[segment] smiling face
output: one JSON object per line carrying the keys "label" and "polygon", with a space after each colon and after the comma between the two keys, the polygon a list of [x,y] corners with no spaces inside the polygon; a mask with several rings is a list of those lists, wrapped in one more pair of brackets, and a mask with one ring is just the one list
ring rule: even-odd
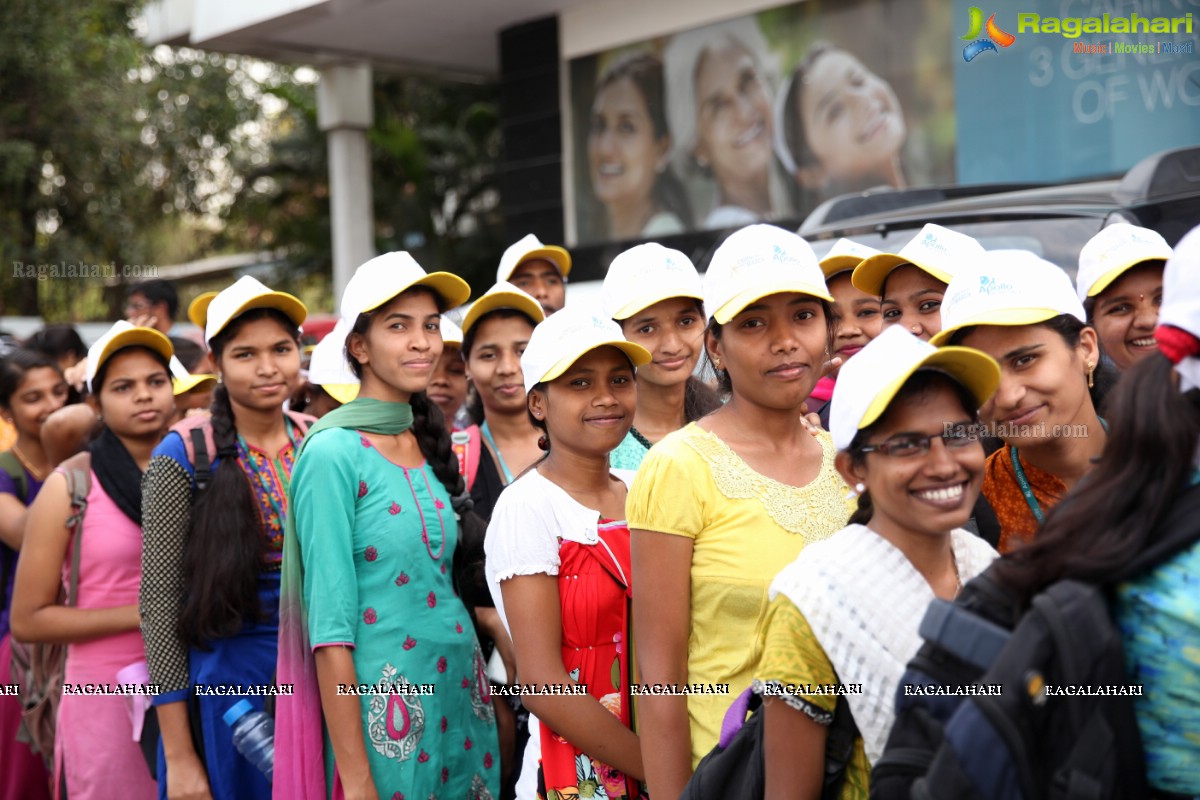
{"label": "smiling face", "polygon": [[656,138],[646,101],[631,77],[619,79],[599,90],[593,103],[588,145],[590,177],[597,198],[604,204],[635,205],[649,201],[658,175],[657,166],[664,161],[670,142],[669,137]]}
{"label": "smiling face", "polygon": [[881,172],[899,153],[904,143],[906,130],[898,99],[889,84],[867,69],[853,56],[843,50],[833,48],[813,62],[805,77],[799,112],[800,123],[810,149],[822,168],[826,180],[847,181]]}
{"label": "smiling face", "polygon": [[828,330],[823,307],[818,299],[799,293],[780,293],[755,301],[721,328],[719,339],[711,331],[707,334],[706,343],[710,357],[728,372],[734,397],[750,404],[776,410],[797,409],[811,393],[821,375],[828,347]]}
{"label": "smiling face", "polygon": [[448,428],[452,425],[455,415],[466,399],[468,383],[466,373],[466,365],[463,360],[459,346],[455,344],[444,344],[443,351],[437,363],[427,389],[428,397],[441,409]]}
{"label": "smiling face", "polygon": [[947,285],[915,265],[907,264],[897,268],[889,274],[884,284],[881,306],[882,314],[882,328],[898,324],[922,340],[927,341],[941,330],[941,304]]}
{"label": "smiling face", "polygon": [[1142,264],[1130,269],[1094,298],[1091,320],[1098,334],[1101,349],[1123,371],[1158,349],[1154,335],[1163,293],[1163,262],[1156,261]]}
{"label": "smiling face", "polygon": [[947,535],[952,529],[963,526],[970,517],[982,486],[985,458],[982,444],[976,439],[958,447],[948,447],[941,436],[949,427],[970,426],[974,419],[950,379],[935,379],[918,391],[900,394],[891,404],[883,417],[869,431],[863,444],[876,445],[909,436],[934,436],[928,452],[902,456],[870,451],[853,464],[847,453],[839,454],[838,466],[850,484],[862,482],[870,493],[873,509],[870,527],[881,534],[912,533],[934,536]]}
{"label": "smiling face", "polygon": [[633,423],[637,400],[637,393],[633,369],[628,358],[619,350],[610,346],[603,346],[588,352],[581,357],[559,377],[530,392],[527,406],[535,418],[545,420],[551,447],[585,455],[607,455],[626,437]]}
{"label": "smiling face", "polygon": [[[880,299],[855,288],[851,281],[851,272],[846,271],[826,281],[829,291],[834,300],[832,307],[834,326],[834,356],[842,357],[843,363],[858,352],[881,332],[882,322]],[[836,377],[836,372],[831,375]]]}
{"label": "smiling face", "polygon": [[536,299],[543,308],[544,313],[548,316],[563,308],[565,304],[565,282],[561,273],[556,265],[546,259],[530,259],[522,263],[514,270],[509,278],[510,282]]}
{"label": "smiling face", "polygon": [[405,291],[374,311],[364,333],[353,332],[348,338],[348,349],[351,357],[363,367],[359,396],[392,401],[407,401],[412,394],[426,389],[443,347],[440,325],[440,309],[436,295],[427,289],[419,288]]}
{"label": "smiling face", "polygon": [[104,366],[103,381],[96,395],[96,401],[105,424],[117,436],[127,438],[158,438],[172,416],[175,406],[169,369],[144,348],[132,347],[119,351],[108,359]]}
{"label": "smiling face", "polygon": [[61,373],[50,366],[30,368],[19,381],[9,401],[8,407],[3,409],[4,417],[10,422],[20,435],[40,440],[42,426],[48,416],[65,404],[68,394],[68,386]]}
{"label": "smiling face", "polygon": [[520,359],[528,344],[534,327],[528,318],[517,312],[507,314],[488,314],[475,324],[473,340],[466,364],[468,377],[475,387],[484,406],[485,414],[521,414],[527,402]]}
{"label": "smiling face", "polygon": [[675,386],[685,382],[692,373],[702,351],[704,334],[703,316],[697,307],[697,301],[691,298],[671,298],[649,306],[620,322],[625,339],[643,346],[652,353],[652,361],[637,370],[637,380],[664,387]]}
{"label": "smiling face", "polygon": [[1042,324],[1021,326],[978,326],[956,343],[981,350],[994,358],[1001,366],[1001,380],[995,395],[980,410],[980,417],[985,423],[997,425],[997,432],[1006,443],[1020,447],[1034,446],[1051,440],[1056,426],[1068,426],[1092,405],[1087,385],[1088,364],[1095,364],[1099,358],[1095,330],[1083,328],[1077,347],[1069,347],[1060,334]]}
{"label": "smiling face", "polygon": [[771,102],[754,56],[739,44],[727,40],[705,52],[696,69],[697,139],[693,152],[694,158],[711,168],[719,184],[747,182],[748,176],[760,176],[766,181],[772,156],[772,121]]}
{"label": "smiling face", "polygon": [[218,372],[236,412],[238,406],[259,411],[279,409],[298,385],[300,377],[300,349],[291,332],[275,318],[266,316],[241,324],[216,358]]}

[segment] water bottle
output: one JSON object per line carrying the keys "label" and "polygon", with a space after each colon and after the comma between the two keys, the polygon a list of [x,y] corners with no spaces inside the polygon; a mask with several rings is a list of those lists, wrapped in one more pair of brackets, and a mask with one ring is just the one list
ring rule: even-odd
{"label": "water bottle", "polygon": [[264,774],[269,782],[273,780],[274,728],[273,718],[264,712],[253,710],[249,702],[243,699],[234,704],[223,716],[225,723],[231,727],[233,734],[233,744],[238,751]]}

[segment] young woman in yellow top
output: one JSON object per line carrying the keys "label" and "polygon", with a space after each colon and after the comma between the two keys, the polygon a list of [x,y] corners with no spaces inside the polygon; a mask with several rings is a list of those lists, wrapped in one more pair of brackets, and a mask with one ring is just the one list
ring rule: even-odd
{"label": "young woman in yellow top", "polygon": [[750,685],[758,658],[755,631],[767,608],[767,589],[772,577],[810,542],[823,539],[845,525],[850,513],[846,487],[834,468],[835,449],[828,433],[810,434],[800,410],[821,374],[831,343],[829,296],[814,253],[802,238],[772,226],[754,225],[733,233],[714,254],[705,279],[706,310],[710,318],[705,348],[730,399],[723,408],[667,436],[647,454],[628,497],[627,516],[632,538],[634,647],[642,683],[727,685],[729,694],[642,697],[639,703],[640,735],[650,795],[677,798],[700,758],[716,744],[720,722],[732,698]]}

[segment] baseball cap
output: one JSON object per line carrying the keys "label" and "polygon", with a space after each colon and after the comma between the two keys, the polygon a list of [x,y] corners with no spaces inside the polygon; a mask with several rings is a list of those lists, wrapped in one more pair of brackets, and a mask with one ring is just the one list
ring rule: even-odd
{"label": "baseball cap", "polygon": [[498,309],[507,308],[516,310],[526,315],[537,325],[546,318],[544,311],[536,299],[516,286],[506,281],[500,281],[492,287],[468,308],[462,322],[462,334],[466,334],[483,315]]}
{"label": "baseball cap", "polygon": [[211,302],[219,293],[215,291],[208,291],[202,293],[192,300],[188,307],[187,312],[188,319],[199,328],[203,331],[206,327],[207,311],[208,307]]}
{"label": "baseball cap", "polygon": [[505,250],[501,258],[496,277],[498,282],[510,280],[514,271],[524,262],[534,259],[545,259],[554,264],[565,279],[571,270],[571,257],[566,249],[553,245],[544,245],[534,234],[528,234]]}
{"label": "baseball cap", "polygon": [[272,308],[281,311],[298,327],[307,317],[307,309],[299,299],[288,293],[273,291],[251,276],[244,276],[212,298],[205,309],[205,340],[207,344],[238,316],[247,311],[258,308]]}
{"label": "baseball cap", "polygon": [[866,259],[883,253],[880,251],[846,238],[839,238],[819,264],[826,279],[827,280],[840,273],[853,270]]}
{"label": "baseball cap", "polygon": [[785,292],[796,292],[809,295],[832,302],[821,271],[810,245],[798,235],[772,225],[754,224],[733,232],[714,252],[703,283],[705,309],[708,317],[723,325],[752,303],[764,297]]}
{"label": "baseball cap", "polygon": [[117,322],[89,348],[86,359],[86,380],[89,392],[94,393],[93,381],[103,364],[117,352],[128,347],[137,346],[147,347],[169,361],[173,356],[173,347],[167,336],[153,328],[137,327],[126,321],[122,320]]}
{"label": "baseball cap", "polygon": [[701,280],[691,260],[682,252],[654,243],[646,243],[627,249],[614,258],[604,279],[601,300],[605,313],[615,320],[623,320],[648,307],[669,298],[680,297],[703,300]]}
{"label": "baseball cap", "polygon": [[635,368],[650,362],[652,354],[646,349],[625,339],[618,324],[609,319],[568,309],[549,317],[536,327],[520,360],[526,392],[539,383],[552,380],[560,376],[585,354],[601,346],[614,346],[627,355]]}
{"label": "baseball cap", "polygon": [[443,343],[455,345],[461,347],[464,336],[462,329],[454,322],[443,314],[440,321],[440,326]]}
{"label": "baseball cap", "polygon": [[177,396],[198,389],[206,391],[216,387],[217,380],[216,375],[204,373],[191,374],[180,360],[172,354],[169,361],[170,371],[172,376],[173,394]]}
{"label": "baseball cap", "polygon": [[[1163,300],[1159,311],[1158,324],[1162,326],[1173,326],[1200,338],[1200,280],[1196,280],[1200,272],[1200,227],[1195,227],[1180,240],[1166,264],[1163,277]],[[1185,392],[1200,386],[1200,357],[1184,357],[1175,364],[1175,370],[1181,376],[1180,389]]]}
{"label": "baseball cap", "polygon": [[452,308],[465,302],[470,297],[470,289],[467,283],[457,276],[447,272],[437,272],[427,273],[407,251],[393,251],[373,258],[358,267],[343,291],[340,307],[340,316],[352,326],[360,314],[379,308],[403,292],[415,286],[425,286],[439,295],[447,308]]}
{"label": "baseball cap", "polygon": [[919,370],[928,369],[945,373],[962,385],[971,393],[977,407],[983,406],[998,387],[1001,373],[998,363],[988,355],[974,348],[953,346],[938,348],[916,337],[898,325],[887,328],[842,367],[835,386],[830,408],[830,428],[835,446],[840,450],[848,449],[858,431],[876,422],[911,376]]}
{"label": "baseball cap", "polygon": [[360,381],[354,374],[346,358],[345,351],[345,343],[353,324],[343,319],[339,319],[335,326],[313,349],[308,372],[308,382],[319,386],[342,404],[348,403],[357,397]]}
{"label": "baseball cap", "polygon": [[880,253],[863,260],[854,270],[852,281],[854,286],[869,294],[881,296],[887,276],[897,268],[906,264],[912,264],[947,285],[955,273],[974,262],[985,250],[973,237],[931,223],[925,225],[897,254]]}
{"label": "baseball cap", "polygon": [[929,339],[932,344],[940,345],[948,341],[961,328],[977,325],[1021,326],[1035,324],[1066,314],[1086,323],[1084,310],[1067,274],[1056,265],[1024,250],[997,250],[986,252],[971,265],[954,276],[943,298],[941,309],[942,330]]}
{"label": "baseball cap", "polygon": [[1089,240],[1080,251],[1076,285],[1078,296],[1081,302],[1099,294],[1125,272],[1141,262],[1152,260],[1167,260],[1172,254],[1172,249],[1161,235],[1152,230],[1126,223],[1115,223],[1104,228]]}

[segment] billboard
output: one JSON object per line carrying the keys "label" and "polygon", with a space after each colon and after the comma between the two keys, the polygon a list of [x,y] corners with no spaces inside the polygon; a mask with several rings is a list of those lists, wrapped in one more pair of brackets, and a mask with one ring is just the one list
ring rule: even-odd
{"label": "billboard", "polygon": [[[991,182],[1061,180],[1121,172],[1146,155],[1165,148],[1200,143],[1200,67],[1191,12],[1200,0],[1148,0],[1117,4],[1135,30],[1120,33],[1112,3],[1101,0],[1031,0],[997,9],[971,5],[972,0],[810,0],[573,59],[569,62],[571,193],[569,208],[577,244],[650,238],[689,231],[729,228],[757,220],[797,222],[825,198],[863,189]],[[1130,53],[1133,42],[1147,51]]]}

